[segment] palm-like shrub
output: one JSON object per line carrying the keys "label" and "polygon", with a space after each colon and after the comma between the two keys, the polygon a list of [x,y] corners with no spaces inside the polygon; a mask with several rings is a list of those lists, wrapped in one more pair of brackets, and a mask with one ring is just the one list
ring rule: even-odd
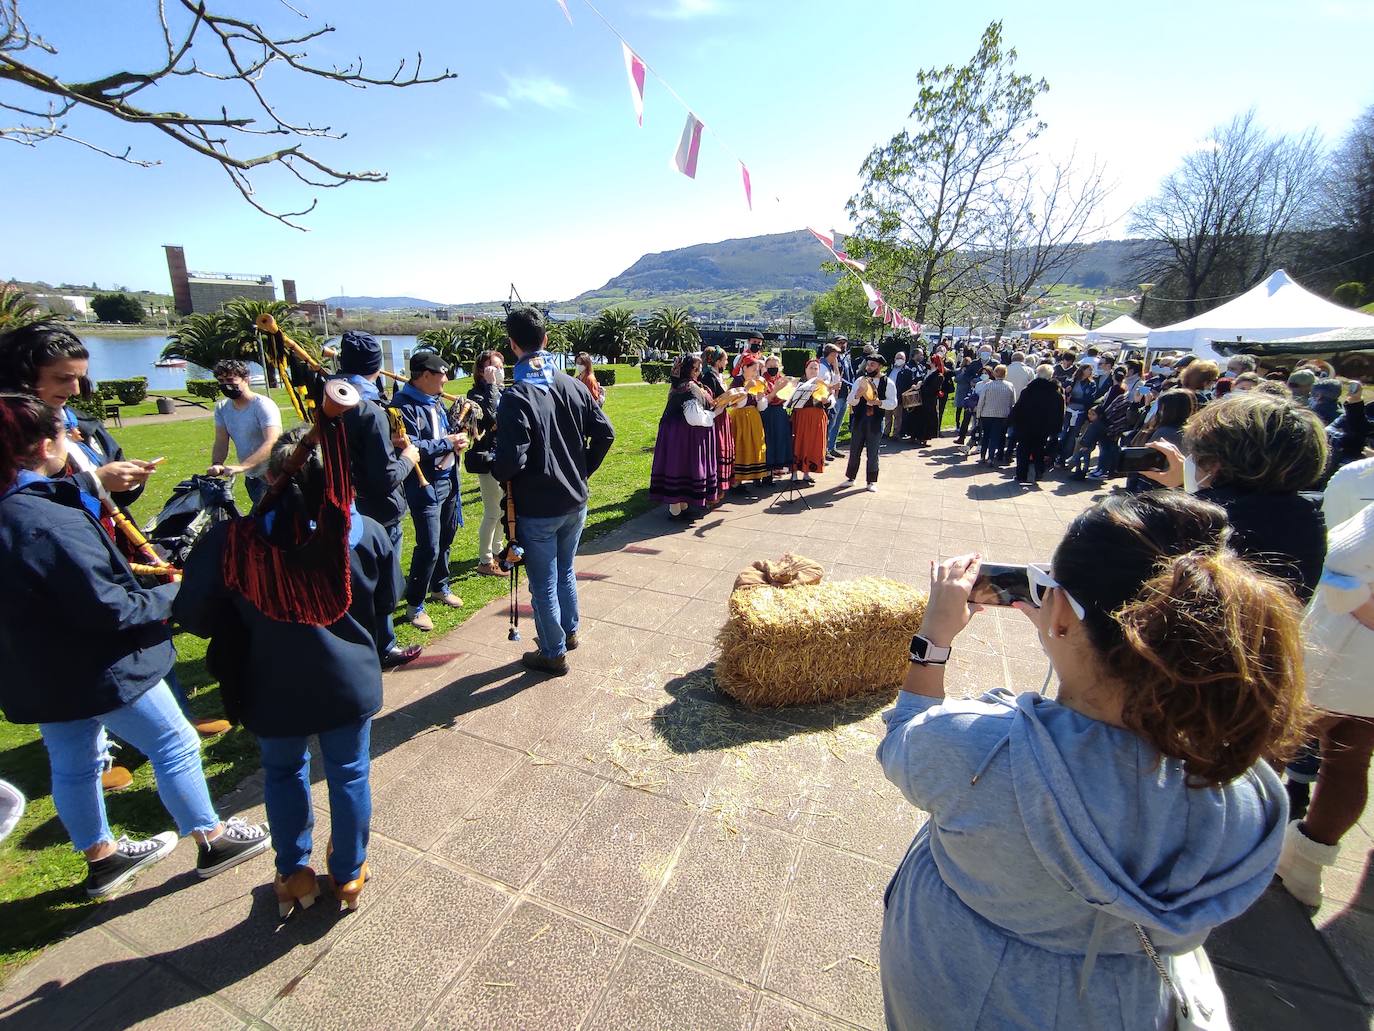
{"label": "palm-like shrub", "polygon": [[232,322],[221,312],[191,314],[186,317],[172,329],[167,343],[162,352],[162,358],[181,359],[211,371],[217,362],[224,360],[259,361],[256,339],[245,341],[238,335]]}
{"label": "palm-like shrub", "polygon": [[588,351],[595,345],[595,333],[594,324],[590,321],[580,317],[559,325],[558,330],[561,337],[563,346],[567,353],[575,354]]}
{"label": "palm-like shrub", "polygon": [[469,367],[474,358],[474,353],[471,345],[464,335],[464,330],[459,327],[443,327],[422,331],[417,338],[418,348],[432,350],[439,354],[450,367]]}
{"label": "palm-like shrub", "polygon": [[603,310],[598,316],[593,327],[593,345],[597,351],[613,363],[628,351],[632,350],[642,339],[642,333],[636,325],[633,313],[630,309],[613,307]]}
{"label": "palm-like shrub", "polygon": [[42,308],[13,282],[0,284],[0,332],[20,328],[27,325],[53,320],[55,317],[53,313]]}
{"label": "palm-like shrub", "polygon": [[664,307],[653,312],[646,327],[649,346],[669,354],[681,353],[696,350],[700,344],[700,333],[686,308],[670,308]]}

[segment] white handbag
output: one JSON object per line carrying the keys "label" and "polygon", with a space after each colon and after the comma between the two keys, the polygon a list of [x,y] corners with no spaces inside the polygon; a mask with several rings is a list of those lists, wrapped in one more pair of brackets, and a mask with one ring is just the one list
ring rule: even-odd
{"label": "white handbag", "polygon": [[1231,1031],[1224,996],[1206,952],[1201,945],[1189,952],[1161,959],[1142,926],[1136,923],[1135,928],[1144,950],[1151,960],[1174,998],[1175,1028],[1179,1031]]}

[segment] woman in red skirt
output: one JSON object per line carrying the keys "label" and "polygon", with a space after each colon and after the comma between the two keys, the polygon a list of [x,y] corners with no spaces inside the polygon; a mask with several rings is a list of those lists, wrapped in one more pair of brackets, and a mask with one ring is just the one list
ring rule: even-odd
{"label": "woman in red skirt", "polygon": [[823,472],[826,450],[828,419],[834,400],[820,374],[820,359],[812,358],[806,364],[804,381],[797,386],[789,404],[792,409],[793,449],[792,471],[804,473],[804,482],[808,485],[814,484],[811,474]]}

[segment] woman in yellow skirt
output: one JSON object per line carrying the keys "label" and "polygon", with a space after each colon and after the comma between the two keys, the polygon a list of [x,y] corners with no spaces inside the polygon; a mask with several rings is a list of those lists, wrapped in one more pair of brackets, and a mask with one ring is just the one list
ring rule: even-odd
{"label": "woman in yellow skirt", "polygon": [[835,401],[820,373],[820,359],[812,358],[807,362],[803,382],[797,386],[789,404],[792,411],[793,451],[792,472],[802,472],[806,485],[815,485],[811,473],[823,473],[826,448],[829,412]]}
{"label": "woman in yellow skirt", "polygon": [[738,494],[750,494],[747,483],[764,479],[768,474],[764,433],[761,411],[768,406],[767,388],[759,374],[760,366],[757,356],[747,353],[742,360],[741,375],[734,378],[731,387],[742,388],[745,392],[728,410],[735,443],[735,460],[731,491]]}

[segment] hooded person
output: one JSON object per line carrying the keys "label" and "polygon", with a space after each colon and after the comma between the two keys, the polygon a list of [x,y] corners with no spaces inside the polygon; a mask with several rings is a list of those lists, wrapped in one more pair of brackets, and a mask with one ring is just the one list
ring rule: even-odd
{"label": "hooded person", "polygon": [[[420,461],[418,448],[394,435],[376,384],[382,369],[382,350],[374,336],[351,329],[342,335],[339,351],[339,377],[357,388],[362,403],[344,413],[343,421],[358,512],[380,524],[391,544],[392,597],[400,597],[403,587],[401,564],[402,533],[401,522],[407,510],[405,484]],[[414,645],[403,648],[397,645],[392,616],[389,611],[376,640],[383,669],[396,668],[418,658],[422,648]]]}
{"label": "hooded person", "polygon": [[[1267,757],[1291,755],[1305,733],[1300,612],[1285,586],[1255,570],[1227,549],[1224,511],[1179,492],[1111,497],[1074,520],[1049,565],[1027,567],[1029,603],[1016,604],[1030,619],[1061,685],[1056,699],[997,690],[978,699],[945,699],[944,663],[959,661],[957,638],[977,609],[978,556],[950,559],[935,570],[921,629],[912,641],[910,665],[877,755],[886,775],[913,805],[929,813],[887,890],[880,956],[887,1026],[898,1031],[1022,1027],[1077,1031],[1172,1027],[1177,1003],[1146,948],[1166,958],[1197,950],[1212,929],[1246,911],[1268,888],[1278,862],[1287,813],[1285,792]],[[1237,635],[1232,626],[1265,629]]]}
{"label": "hooded person", "polygon": [[1331,425],[1341,414],[1340,402],[1343,391],[1343,385],[1341,381],[1333,379],[1318,380],[1312,387],[1310,395],[1310,407],[1326,427]]}

